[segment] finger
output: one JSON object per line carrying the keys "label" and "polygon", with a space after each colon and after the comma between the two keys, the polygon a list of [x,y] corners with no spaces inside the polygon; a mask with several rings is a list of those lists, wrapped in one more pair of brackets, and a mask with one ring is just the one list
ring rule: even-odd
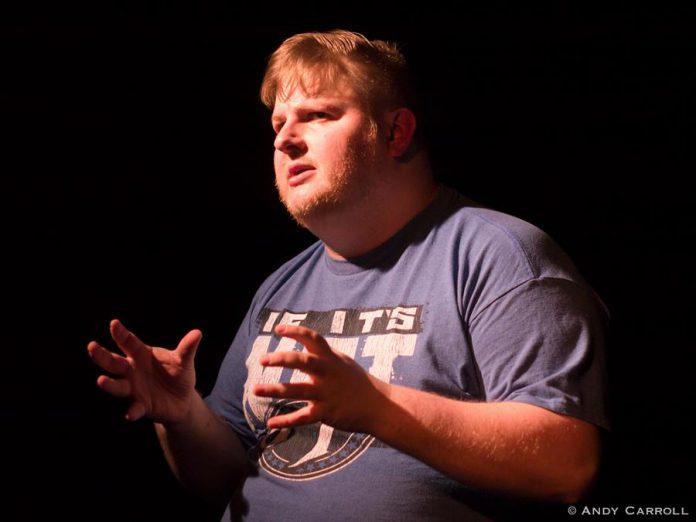
{"label": "finger", "polygon": [[310,404],[291,413],[280,415],[270,418],[267,422],[267,427],[270,429],[279,429],[311,424],[321,420],[315,412],[314,414],[315,409]]}
{"label": "finger", "polygon": [[321,398],[316,385],[309,383],[269,383],[265,384],[258,384],[253,387],[253,393],[260,397],[280,398],[285,399],[312,400],[316,400]]}
{"label": "finger", "polygon": [[121,376],[125,375],[129,368],[129,364],[125,358],[112,352],[93,341],[88,344],[87,349],[90,356],[97,366],[110,373],[116,375]]}
{"label": "finger", "polygon": [[118,320],[115,319],[110,322],[110,330],[112,337],[120,349],[126,354],[132,357],[134,357],[148,347],[131,332]]}
{"label": "finger", "polygon": [[180,356],[183,364],[192,364],[198,347],[202,338],[202,332],[195,328],[186,334],[179,343],[176,349]]}
{"label": "finger", "polygon": [[275,352],[264,355],[260,360],[260,365],[271,367],[280,367],[299,370],[305,373],[317,376],[322,376],[325,372],[325,366],[321,360],[316,355],[306,352]]}
{"label": "finger", "polygon": [[135,421],[143,417],[146,413],[146,407],[140,402],[134,401],[130,406],[125,416],[126,420],[131,421]]}
{"label": "finger", "polygon": [[97,380],[97,385],[106,392],[117,397],[128,397],[131,393],[131,385],[126,379],[114,379],[104,375],[100,375]]}
{"label": "finger", "polygon": [[324,338],[320,334],[315,331],[305,327],[294,325],[283,324],[277,326],[275,329],[276,334],[283,337],[288,337],[293,339],[305,346],[309,352],[318,355],[328,355],[333,353],[330,347]]}

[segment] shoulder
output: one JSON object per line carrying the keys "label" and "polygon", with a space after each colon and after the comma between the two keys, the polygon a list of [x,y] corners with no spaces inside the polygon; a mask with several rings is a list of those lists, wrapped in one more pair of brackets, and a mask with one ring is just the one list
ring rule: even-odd
{"label": "shoulder", "polygon": [[452,264],[451,273],[461,300],[462,314],[468,320],[475,316],[492,303],[516,289],[525,287],[534,281],[554,282],[560,289],[575,285],[590,290],[571,260],[552,238],[538,227],[522,219],[481,205],[450,189],[445,189],[442,200],[441,213],[433,232],[435,237],[432,251],[439,251]]}
{"label": "shoulder", "polygon": [[524,220],[497,210],[487,208],[465,197],[451,189],[446,189],[449,193],[447,197],[449,209],[443,225],[451,235],[457,238],[461,255],[469,266],[477,267],[481,270],[501,270],[517,281],[550,277],[581,281],[581,277],[571,260],[549,235],[538,227]]}

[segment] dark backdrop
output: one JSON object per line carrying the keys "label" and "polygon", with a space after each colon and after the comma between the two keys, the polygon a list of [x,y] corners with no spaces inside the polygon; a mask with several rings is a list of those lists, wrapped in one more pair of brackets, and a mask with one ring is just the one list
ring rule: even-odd
{"label": "dark backdrop", "polygon": [[151,344],[173,346],[189,328],[202,328],[205,337],[197,359],[199,389],[210,391],[220,362],[257,286],[272,270],[314,240],[287,218],[272,188],[272,131],[257,93],[266,58],[283,39],[295,32],[342,27],[402,43],[422,82],[431,119],[433,157],[440,179],[483,203],[517,215],[546,229],[571,255],[613,313],[609,355],[614,431],[608,438],[604,470],[591,506],[685,506],[693,513],[687,469],[691,466],[693,342],[685,335],[691,316],[693,234],[688,224],[694,208],[685,188],[694,168],[684,161],[693,142],[694,16],[686,10],[514,10],[506,8],[420,9],[386,18],[367,14],[317,15],[296,12],[305,6],[259,9],[252,15],[203,3],[174,6],[163,2],[119,11],[71,9],[12,14],[0,21],[2,151],[1,212],[3,267],[2,456],[6,501],[0,505],[0,520],[45,520],[52,516],[77,520],[204,520],[196,503],[170,477],[149,422],[124,423],[124,404],[101,393],[93,384],[98,374],[85,353],[89,339],[108,343],[108,321],[116,316]]}

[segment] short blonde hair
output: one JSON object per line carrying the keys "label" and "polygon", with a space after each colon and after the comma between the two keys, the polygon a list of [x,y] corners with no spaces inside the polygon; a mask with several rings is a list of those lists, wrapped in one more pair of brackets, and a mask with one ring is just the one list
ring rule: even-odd
{"label": "short blonde hair", "polygon": [[417,113],[417,100],[413,80],[406,61],[396,44],[379,40],[370,40],[360,34],[343,30],[334,30],[327,32],[301,33],[286,39],[271,56],[262,83],[260,93],[262,102],[272,111],[277,97],[282,99],[298,86],[307,93],[314,94],[324,89],[338,87],[343,81],[353,90],[368,113],[375,121],[385,111],[401,107],[407,107]]}

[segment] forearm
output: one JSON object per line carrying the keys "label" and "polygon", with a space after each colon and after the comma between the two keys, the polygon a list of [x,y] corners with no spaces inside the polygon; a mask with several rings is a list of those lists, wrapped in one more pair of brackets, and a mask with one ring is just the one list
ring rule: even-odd
{"label": "forearm", "polygon": [[512,402],[485,403],[465,402],[444,398],[413,389],[383,383],[378,385],[381,396],[367,431],[391,446],[411,455],[459,481],[472,487],[530,498],[572,502],[584,493],[591,483],[598,465],[599,443],[596,428],[579,420],[562,416],[532,405]]}
{"label": "forearm", "polygon": [[533,405],[512,402],[478,403],[449,399],[413,389],[389,384],[366,372],[352,358],[331,349],[325,339],[314,331],[301,326],[281,325],[275,330],[278,335],[295,339],[307,348],[306,352],[273,352],[260,359],[262,366],[294,368],[309,375],[308,381],[300,383],[266,383],[254,385],[253,391],[257,396],[309,401],[308,405],[293,412],[271,418],[268,423],[269,428],[286,428],[320,421],[339,429],[369,433],[391,446],[411,455],[470,487],[530,498],[571,502],[581,496],[590,485],[598,467],[599,445],[597,428],[581,420],[561,415]]}
{"label": "forearm", "polygon": [[245,476],[247,463],[244,449],[236,434],[208,407],[200,396],[196,393],[188,416],[180,422],[165,424],[155,423],[156,430],[167,461],[178,480],[188,489],[213,503],[226,501]]}

